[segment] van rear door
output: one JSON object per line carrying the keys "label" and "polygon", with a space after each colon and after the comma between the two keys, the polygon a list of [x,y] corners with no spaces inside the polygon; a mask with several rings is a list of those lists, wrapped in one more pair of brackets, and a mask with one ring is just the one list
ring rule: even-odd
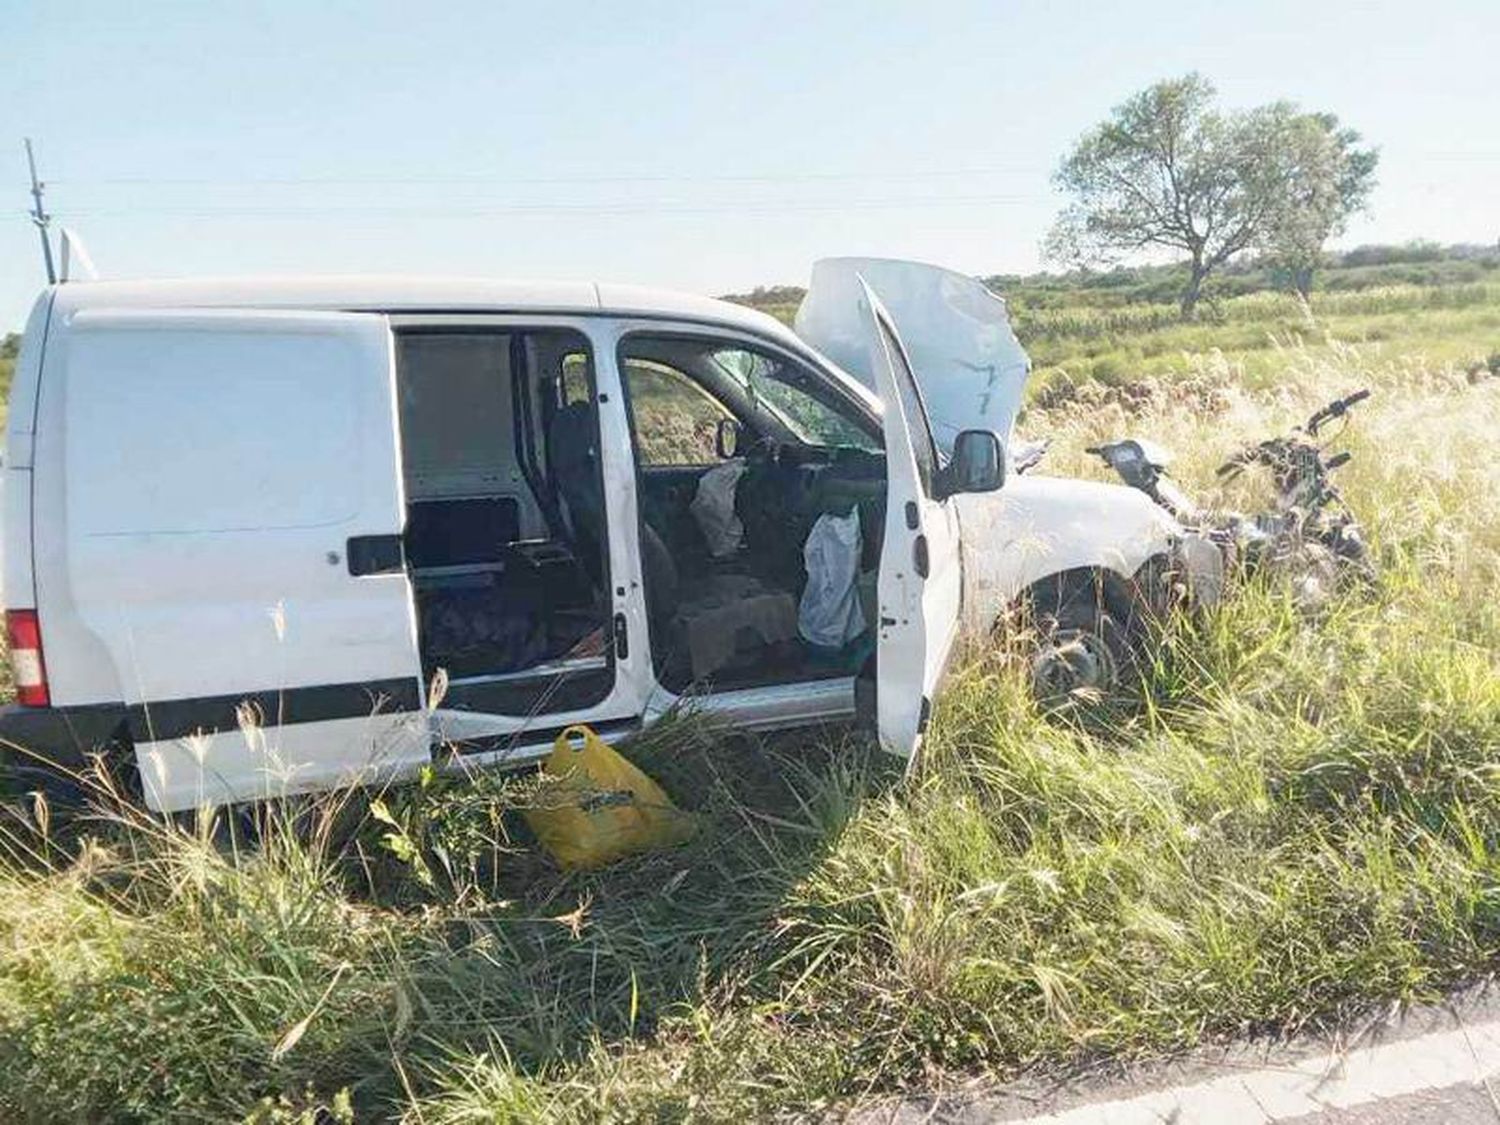
{"label": "van rear door", "polygon": [[878,579],[879,625],[877,637],[876,717],[879,740],[887,751],[910,757],[918,751],[930,717],[933,701],[958,637],[962,589],[959,526],[952,499],[941,496],[938,484],[940,457],[918,384],[893,321],[869,286],[861,281],[863,311],[867,320],[868,362],[883,404],[888,487],[885,530]]}
{"label": "van rear door", "polygon": [[65,587],[43,603],[42,630],[73,628],[112,664],[128,714],[148,805],[166,810],[313,789],[378,771],[406,770],[429,759],[429,743],[412,600],[400,539],[405,519],[391,331],[380,315],[254,310],[100,310],[77,313],[68,333],[65,363]]}

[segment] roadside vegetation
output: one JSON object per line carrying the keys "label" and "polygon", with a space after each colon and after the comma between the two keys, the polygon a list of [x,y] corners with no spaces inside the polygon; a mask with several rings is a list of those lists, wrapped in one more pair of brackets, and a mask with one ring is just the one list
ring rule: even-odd
{"label": "roadside vegetation", "polygon": [[1377,393],[1351,426],[1342,481],[1383,562],[1380,582],[1308,620],[1275,588],[1247,587],[1200,621],[1177,621],[1133,705],[1038,712],[1015,637],[975,652],[940,702],[922,769],[910,776],[842,730],[766,743],[686,717],[644,736],[629,753],[702,821],[694,842],[587,875],[562,876],[532,848],[516,810],[535,797],[528,781],[495,775],[281,802],[246,815],[153,820],[95,787],[96,813],[81,819],[27,796],[7,805],[0,834],[0,1118],[7,1120],[503,1121],[742,1120],[844,1107],[899,1092],[1169,1049],[1248,1032],[1273,1032],[1427,996],[1493,971],[1500,954],[1500,482],[1499,272],[1479,263],[1479,274],[1336,285],[1330,269],[1307,304],[1260,286],[1220,294],[1191,325],[1156,314],[1176,307],[1170,280],[1142,270],[1114,285],[1032,279],[1005,288],[1042,375],[1022,429],[1053,440],[1046,471],[1101,475],[1082,449],[1101,438],[1138,432],[1177,450],[1186,486],[1212,498],[1213,466],[1242,443],[1277,433],[1334,394],[1368,384]]}
{"label": "roadside vegetation", "polygon": [[7,333],[0,340],[0,399],[8,400],[10,386],[13,378],[15,362],[19,353],[20,337],[17,333]]}
{"label": "roadside vegetation", "polygon": [[[985,282],[1006,299],[1015,330],[1034,361],[1035,374],[1029,388],[1031,400],[1045,400],[1094,383],[1110,386],[1192,376],[1212,357],[1220,357],[1238,381],[1257,389],[1278,383],[1286,366],[1285,350],[1296,347],[1334,356],[1330,343],[1372,345],[1371,358],[1396,358],[1436,366],[1500,368],[1500,246],[1415,244],[1365,247],[1325,255],[1311,277],[1311,296],[1300,298],[1290,273],[1264,261],[1248,260],[1225,267],[1207,284],[1193,320],[1182,318],[1178,297],[1189,276],[1185,267],[1169,265],[990,277]],[[805,289],[779,285],[729,297],[791,323]]]}

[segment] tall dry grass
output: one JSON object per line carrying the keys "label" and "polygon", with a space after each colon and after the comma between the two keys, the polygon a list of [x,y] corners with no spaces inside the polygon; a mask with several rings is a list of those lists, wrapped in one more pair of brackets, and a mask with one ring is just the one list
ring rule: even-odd
{"label": "tall dry grass", "polygon": [[425,781],[371,803],[357,792],[264,806],[256,821],[157,822],[105,798],[95,818],[67,821],[26,804],[9,813],[0,868],[0,1116],[17,1121],[393,1118],[424,1122],[753,1119],[794,1110],[810,1114],[880,1092],[1172,1047],[1253,1030],[1283,1028],[1440,991],[1493,969],[1500,952],[1500,625],[1493,594],[1500,571],[1500,383],[1366,345],[1281,346],[1282,379],[1273,390],[1249,390],[1231,360],[1205,353],[1184,380],[1129,398],[1110,392],[1028,415],[1026,427],[1055,437],[1050,470],[1100,474],[1081,449],[1099,438],[1137,431],[1178,449],[1183,481],[1209,494],[1216,463],[1239,444],[1281,430],[1330,396],[1368,383],[1378,392],[1345,435],[1355,458],[1340,474],[1382,560],[1382,579],[1310,621],[1273,588],[1247,587],[1205,620],[1174,625],[1135,708],[1058,717],[1040,714],[1025,694],[1025,664],[1003,647],[977,656],[942,697],[924,770],[911,777],[839,732],[773,743],[731,735],[690,717],[656,730],[630,752],[706,825],[697,842],[588,875],[561,876],[530,850],[512,809],[525,798],[507,780]]}

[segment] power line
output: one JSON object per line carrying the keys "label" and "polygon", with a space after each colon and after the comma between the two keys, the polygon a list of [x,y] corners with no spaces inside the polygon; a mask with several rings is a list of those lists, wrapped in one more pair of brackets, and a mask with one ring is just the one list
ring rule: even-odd
{"label": "power line", "polygon": [[[158,176],[74,177],[53,177],[47,182],[55,186],[194,186],[199,187],[448,185],[545,186],[616,184],[714,183],[917,182],[934,179],[978,178],[1018,173],[1047,174],[1053,166],[1035,163],[1011,163],[973,167],[932,167],[900,172],[881,170],[810,171],[802,172],[649,173],[591,174],[517,177],[481,172],[439,175],[335,175],[240,177],[162,177]],[[1500,161],[1500,150],[1441,150],[1411,154],[1414,158],[1437,161]]]}
{"label": "power line", "polygon": [[52,178],[53,185],[225,186],[230,187],[341,185],[394,185],[475,184],[505,186],[543,186],[648,183],[772,183],[861,181],[866,182],[913,182],[941,178],[976,178],[1020,172],[1048,172],[1047,166],[1018,164],[977,168],[939,168],[905,172],[873,171],[838,171],[785,173],[619,174],[519,177],[474,173],[445,176],[400,175],[386,176],[157,177],[149,176]]}
{"label": "power line", "polygon": [[433,208],[428,202],[406,206],[348,204],[294,205],[283,207],[204,207],[189,205],[151,205],[68,209],[69,218],[111,217],[141,215],[189,217],[245,217],[280,218],[357,215],[467,218],[514,214],[562,215],[634,215],[761,214],[1014,205],[1047,201],[1047,197],[1035,195],[986,195],[978,196],[938,196],[822,201],[775,200],[724,201],[712,203],[661,201],[567,204],[563,203],[505,204]]}

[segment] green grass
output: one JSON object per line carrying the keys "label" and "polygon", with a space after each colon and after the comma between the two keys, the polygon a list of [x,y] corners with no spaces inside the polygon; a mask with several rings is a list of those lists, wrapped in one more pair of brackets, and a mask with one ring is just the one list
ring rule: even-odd
{"label": "green grass", "polygon": [[1137,305],[1120,308],[1016,309],[1016,330],[1027,346],[1036,368],[1035,390],[1087,381],[1115,384],[1162,378],[1171,379],[1197,373],[1207,359],[1230,364],[1244,384],[1261,388],[1279,383],[1287,349],[1308,347],[1328,353],[1348,344],[1371,345],[1366,353],[1377,360],[1395,354],[1431,367],[1481,365],[1500,348],[1500,285],[1477,283],[1467,285],[1425,288],[1409,286],[1317,295],[1306,305],[1290,294],[1257,293],[1221,301],[1210,319],[1185,324],[1162,306]]}
{"label": "green grass", "polygon": [[[1438,247],[1415,244],[1407,247],[1372,247],[1344,254],[1344,260],[1320,272],[1309,303],[1275,286],[1273,274],[1252,266],[1239,267],[1214,279],[1198,320],[1184,323],[1176,305],[1183,278],[1180,266],[1149,267],[1091,276],[995,277],[989,283],[1007,299],[1015,330],[1034,362],[1033,397],[1093,383],[1111,386],[1195,377],[1208,365],[1228,366],[1241,383],[1266,388],[1280,382],[1288,349],[1336,352],[1329,344],[1370,344],[1373,357],[1396,356],[1433,368],[1456,366],[1468,369],[1491,362],[1500,369],[1500,254],[1491,249],[1475,260],[1446,258]],[[800,289],[779,286],[734,298],[790,323],[803,293]]]}
{"label": "green grass", "polygon": [[[10,387],[13,379],[15,363],[19,354],[20,336],[15,333],[7,333],[0,340],[0,404],[8,404]],[[5,405],[0,405],[0,424],[3,424],[6,413]]]}
{"label": "green grass", "polygon": [[1355,460],[1340,472],[1385,564],[1379,585],[1308,621],[1275,589],[1249,587],[1200,622],[1177,621],[1135,707],[1043,716],[1028,699],[1019,645],[975,652],[940,701],[922,770],[911,776],[842,731],[763,743],[690,719],[657,729],[631,751],[704,826],[694,843],[587,875],[562,876],[532,850],[515,810],[530,798],[526,782],[492,776],[391,791],[373,815],[367,796],[353,791],[263,808],[253,846],[221,824],[182,828],[104,801],[97,819],[66,822],[26,802],[7,818],[0,872],[0,1118],[8,1120],[398,1120],[424,1122],[752,1119],[841,1107],[889,1092],[1171,1049],[1250,1030],[1283,1029],[1426,996],[1494,970],[1500,958],[1500,464],[1500,380],[1469,377],[1466,355],[1483,355],[1488,300],[1431,306],[1403,291],[1353,294],[1338,316],[1410,321],[1400,340],[1351,343],[1310,327],[1303,341],[1214,353],[1239,330],[1279,330],[1280,305],[1254,294],[1262,319],[1228,310],[1222,324],[1137,329],[1106,341],[1127,350],[1159,330],[1192,343],[1181,367],[1131,396],[1097,382],[1032,406],[1024,427],[1054,436],[1051,469],[1098,476],[1082,447],[1128,429],[1175,446],[1187,485],[1213,499],[1213,465],[1241,442],[1277,431],[1330,394],[1368,383],[1378,392],[1348,433]]}

